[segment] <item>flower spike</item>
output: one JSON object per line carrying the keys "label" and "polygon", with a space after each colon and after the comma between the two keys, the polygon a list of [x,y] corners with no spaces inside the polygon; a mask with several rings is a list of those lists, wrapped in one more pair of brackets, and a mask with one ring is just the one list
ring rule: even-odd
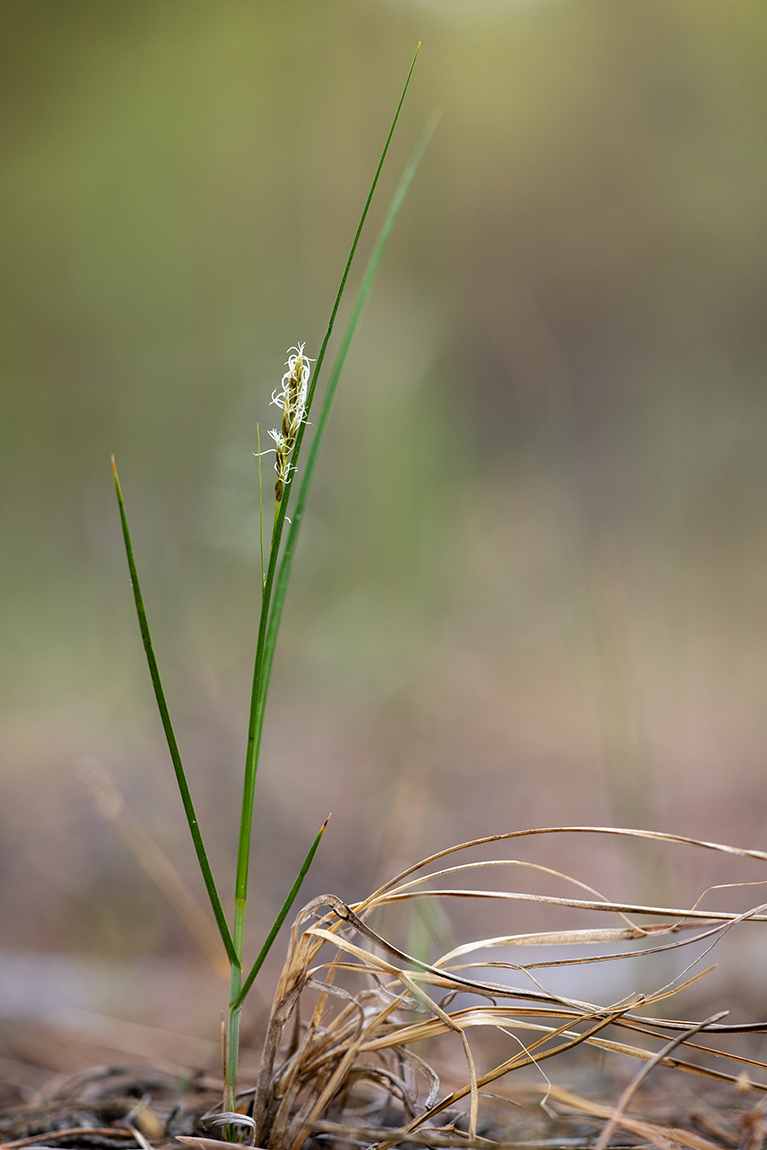
{"label": "flower spike", "polygon": [[275,485],[275,492],[277,503],[281,501],[285,485],[289,480],[291,470],[290,457],[300,425],[306,418],[306,406],[310,366],[310,359],[304,355],[305,344],[303,343],[289,349],[289,356],[286,364],[287,370],[282,379],[282,390],[272,394],[272,402],[282,410],[282,421],[281,430],[273,429],[268,432],[275,443],[276,454],[275,467],[277,478]]}

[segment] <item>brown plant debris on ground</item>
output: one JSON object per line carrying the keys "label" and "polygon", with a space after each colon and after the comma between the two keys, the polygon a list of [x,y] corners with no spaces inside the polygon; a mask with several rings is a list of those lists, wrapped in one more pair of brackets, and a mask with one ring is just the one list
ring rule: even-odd
{"label": "brown plant debris on ground", "polygon": [[[767,1067],[756,1044],[767,1022],[731,1022],[727,1008],[708,1012],[700,1021],[668,1017],[671,997],[695,988],[711,968],[710,951],[736,928],[764,929],[767,905],[704,909],[703,902],[765,881],[720,884],[705,891],[687,908],[610,900],[592,885],[549,866],[518,857],[473,858],[470,853],[544,835],[620,837],[701,850],[763,864],[767,854],[649,832],[579,827],[514,833],[480,840],[441,852],[393,878],[367,899],[351,905],[331,895],[312,900],[297,917],[268,1020],[257,1075],[240,1081],[236,1112],[221,1113],[220,1082],[209,1073],[108,1067],[43,1084],[0,1112],[0,1136],[5,1147],[159,1147],[175,1139],[203,1150],[215,1150],[227,1136],[266,1150],[344,1150],[370,1146],[490,1147],[510,1144],[545,1150],[653,1145],[661,1150],[761,1150],[767,1133]],[[626,962],[637,965],[637,986],[646,961],[661,962],[662,983],[599,1003],[553,989],[553,978]],[[491,912],[492,935],[479,928],[482,916],[471,918],[469,940],[459,943],[443,910],[446,905]],[[521,923],[524,910],[557,914],[557,926],[519,931],[498,933],[507,922]],[[526,890],[495,885],[499,874],[521,875],[529,880]],[[606,994],[612,984],[599,973],[598,985]],[[574,915],[586,926],[570,927]]]}
{"label": "brown plant debris on ground", "polygon": [[[132,1068],[106,1066],[68,1076],[56,1075],[43,1089],[26,1091],[28,1098],[7,1100],[16,1091],[5,1089],[6,1104],[0,1108],[0,1145],[10,1150],[49,1147],[53,1150],[128,1150],[166,1147],[188,1139],[203,1150],[222,1145],[207,1127],[205,1117],[218,1105],[223,1083],[203,1071],[173,1074],[163,1067]],[[525,1086],[509,1091],[504,1108],[496,1104],[472,1142],[459,1113],[446,1114],[441,1127],[405,1134],[398,1127],[385,1125],[385,1113],[366,1114],[367,1122],[347,1116],[345,1123],[317,1119],[305,1143],[307,1150],[344,1150],[389,1141],[401,1146],[425,1145],[437,1148],[476,1146],[482,1150],[510,1144],[523,1150],[577,1150],[595,1147],[614,1113],[613,1108],[561,1087],[551,1086],[544,1109],[540,1105],[544,1087]],[[641,1109],[623,1117],[621,1126],[609,1143],[612,1148],[656,1146],[664,1150],[679,1147],[695,1150],[761,1150],[767,1129],[764,1102],[756,1102],[750,1089],[717,1087],[703,1099],[691,1092],[657,1088],[642,1100]],[[620,1085],[591,1070],[591,1091],[616,1094]],[[245,1111],[252,1089],[240,1097]]]}

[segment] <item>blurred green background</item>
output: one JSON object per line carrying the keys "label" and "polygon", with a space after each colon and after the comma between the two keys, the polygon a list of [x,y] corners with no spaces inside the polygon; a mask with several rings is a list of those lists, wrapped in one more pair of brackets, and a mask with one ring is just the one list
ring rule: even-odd
{"label": "blurred green background", "polygon": [[303,534],[275,670],[259,785],[252,938],[259,937],[322,819],[335,816],[305,891],[359,898],[397,865],[455,841],[521,826],[601,822],[649,826],[765,848],[767,689],[767,7],[758,0],[422,0],[2,0],[0,164],[0,654],[0,948],[121,956],[193,954],[187,935],[92,803],[81,767],[94,758],[109,772],[137,816],[200,893],[134,620],[108,459],[116,452],[165,684],[222,890],[230,890],[258,599],[256,429],[275,425],[269,403],[289,347],[301,339],[315,355],[361,205],[416,43],[424,44],[364,251],[426,118],[437,108],[443,117],[400,219],[344,377]]}

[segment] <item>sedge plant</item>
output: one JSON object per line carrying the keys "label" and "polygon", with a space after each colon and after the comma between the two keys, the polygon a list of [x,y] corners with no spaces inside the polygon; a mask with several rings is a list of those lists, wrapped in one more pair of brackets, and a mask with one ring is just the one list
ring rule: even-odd
{"label": "sedge plant", "polygon": [[[290,349],[281,390],[271,397],[281,411],[280,427],[270,432],[274,444],[276,479],[273,523],[266,561],[262,541],[261,602],[250,704],[236,868],[234,906],[231,921],[227,916],[212,871],[163,688],[140,586],[123,494],[113,456],[112,465],[132,588],[143,644],[159,712],[198,862],[230,969],[230,993],[224,1036],[224,1091],[221,1121],[227,1138],[234,1141],[239,1117],[235,1112],[240,1020],[243,1003],[303,883],[327,826],[327,819],[311,844],[302,865],[256,957],[249,966],[245,963],[244,942],[257,773],[267,694],[277,638],[295,550],[315,466],[341,372],[393,226],[436,123],[429,121],[399,182],[371,254],[334,361],[319,410],[313,419],[314,433],[305,459],[301,458],[304,437],[327,350],[356,251],[416,63],[419,45],[410,68],[354,235],[321,345],[313,362],[305,352],[305,343]],[[294,485],[298,492],[287,516]],[[261,497],[261,525],[264,517]]]}
{"label": "sedge plant", "polygon": [[[332,894],[315,898],[295,917],[283,970],[276,989],[249,1114],[236,1112],[240,1010],[303,883],[328,823],[322,825],[254,961],[245,963],[244,939],[257,772],[268,687],[287,586],[315,465],[343,366],[399,209],[435,125],[428,124],[396,189],[366,269],[317,411],[312,411],[315,393],[348,275],[415,64],[414,58],[367,197],[316,358],[310,357],[303,342],[290,349],[281,387],[271,396],[281,415],[273,432],[276,477],[270,544],[261,561],[261,600],[249,718],[232,920],[219,897],[175,736],[151,640],[119,478],[114,475],[133,592],[152,683],[195,850],[230,971],[230,990],[224,1037],[224,1089],[222,1102],[202,1120],[232,1142],[242,1137],[267,1150],[301,1150],[310,1136],[390,1150],[404,1144],[494,1150],[484,1115],[488,1107],[536,1096],[544,1114],[593,1121],[603,1150],[617,1128],[663,1150],[680,1145],[690,1150],[718,1150],[698,1134],[637,1119],[625,1111],[650,1072],[662,1067],[767,1098],[767,1062],[717,1045],[722,1037],[767,1032],[765,1022],[731,1023],[721,1010],[698,1022],[664,1016],[669,997],[694,986],[714,966],[702,967],[711,951],[736,926],[767,923],[767,902],[736,911],[701,907],[707,889],[691,906],[669,907],[609,896],[573,875],[505,852],[514,844],[560,836],[691,848],[767,863],[767,853],[647,830],[578,826],[505,832],[447,848],[409,867],[360,903],[350,904]],[[399,907],[425,907],[432,917],[448,904],[487,907],[489,929],[434,956],[408,953],[389,933],[389,916]],[[556,1086],[543,1069],[548,1060],[579,1048],[641,1063],[615,1106],[602,1106]],[[555,972],[674,956],[690,946],[693,954],[674,975],[613,1000],[607,983],[599,996],[558,992],[548,981]],[[459,1044],[462,1080],[441,1087],[438,1073],[413,1046],[439,1047],[445,1038]],[[552,929],[520,930],[515,909],[534,905],[560,914]],[[503,1047],[501,1060],[476,1059],[471,1032],[491,1029]],[[211,1150],[217,1143],[209,1138],[178,1136],[197,1150]],[[532,877],[531,889],[495,880],[503,874]],[[540,1076],[517,1090],[512,1080],[528,1067]],[[301,454],[311,411],[313,436]],[[583,927],[569,926],[572,914],[586,916]],[[494,858],[473,857],[489,846]]]}

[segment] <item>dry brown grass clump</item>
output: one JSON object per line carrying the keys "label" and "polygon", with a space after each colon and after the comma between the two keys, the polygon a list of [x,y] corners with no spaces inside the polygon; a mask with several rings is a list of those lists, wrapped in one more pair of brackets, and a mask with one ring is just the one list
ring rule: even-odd
{"label": "dry brown grass clump", "polygon": [[[735,924],[767,922],[767,905],[740,911],[701,908],[702,895],[690,908],[618,903],[573,877],[538,863],[503,857],[466,862],[454,856],[535,835],[628,836],[636,840],[685,846],[766,862],[767,854],[653,832],[577,827],[528,831],[488,837],[445,850],[404,871],[362,902],[350,905],[331,895],[315,899],[298,915],[270,1016],[256,1091],[241,1100],[242,1121],[253,1144],[272,1150],[296,1150],[305,1145],[377,1145],[378,1150],[413,1142],[436,1146],[488,1146],[499,1139],[498,1102],[536,1091],[544,1105],[580,1110],[601,1122],[600,1150],[617,1128],[635,1140],[702,1148],[716,1144],[696,1134],[628,1116],[627,1106],[651,1070],[664,1066],[749,1090],[767,1092],[767,1066],[757,1059],[716,1046],[720,1036],[765,1031],[767,1023],[725,1023],[726,1010],[698,1022],[664,1017],[667,1000],[710,971],[709,951]],[[456,903],[491,911],[496,921],[515,904],[556,909],[566,923],[577,913],[586,926],[484,936],[448,947],[440,956],[410,954],[388,937],[398,905],[434,908]],[[585,1001],[545,988],[553,969],[675,955],[681,948],[692,948],[660,987],[603,1003]],[[640,1061],[640,1070],[616,1104],[603,1106],[553,1084],[543,1063],[579,1046]],[[505,873],[529,875],[533,887],[542,883],[577,895],[482,886],[482,878]],[[460,1055],[463,1081],[455,1085],[455,1059],[447,1064],[451,1082],[444,1090],[432,1060],[445,1065],[444,1040],[452,1038]],[[522,947],[556,946],[555,958],[513,961]],[[474,1049],[469,1037],[478,1028],[491,1029],[495,1039]],[[526,1067],[534,1069],[537,1084],[524,1075],[510,1076]],[[513,1110],[509,1113],[504,1141],[512,1140]],[[477,885],[458,886],[471,871]],[[488,1045],[496,1053],[492,1065],[485,1066]]]}

